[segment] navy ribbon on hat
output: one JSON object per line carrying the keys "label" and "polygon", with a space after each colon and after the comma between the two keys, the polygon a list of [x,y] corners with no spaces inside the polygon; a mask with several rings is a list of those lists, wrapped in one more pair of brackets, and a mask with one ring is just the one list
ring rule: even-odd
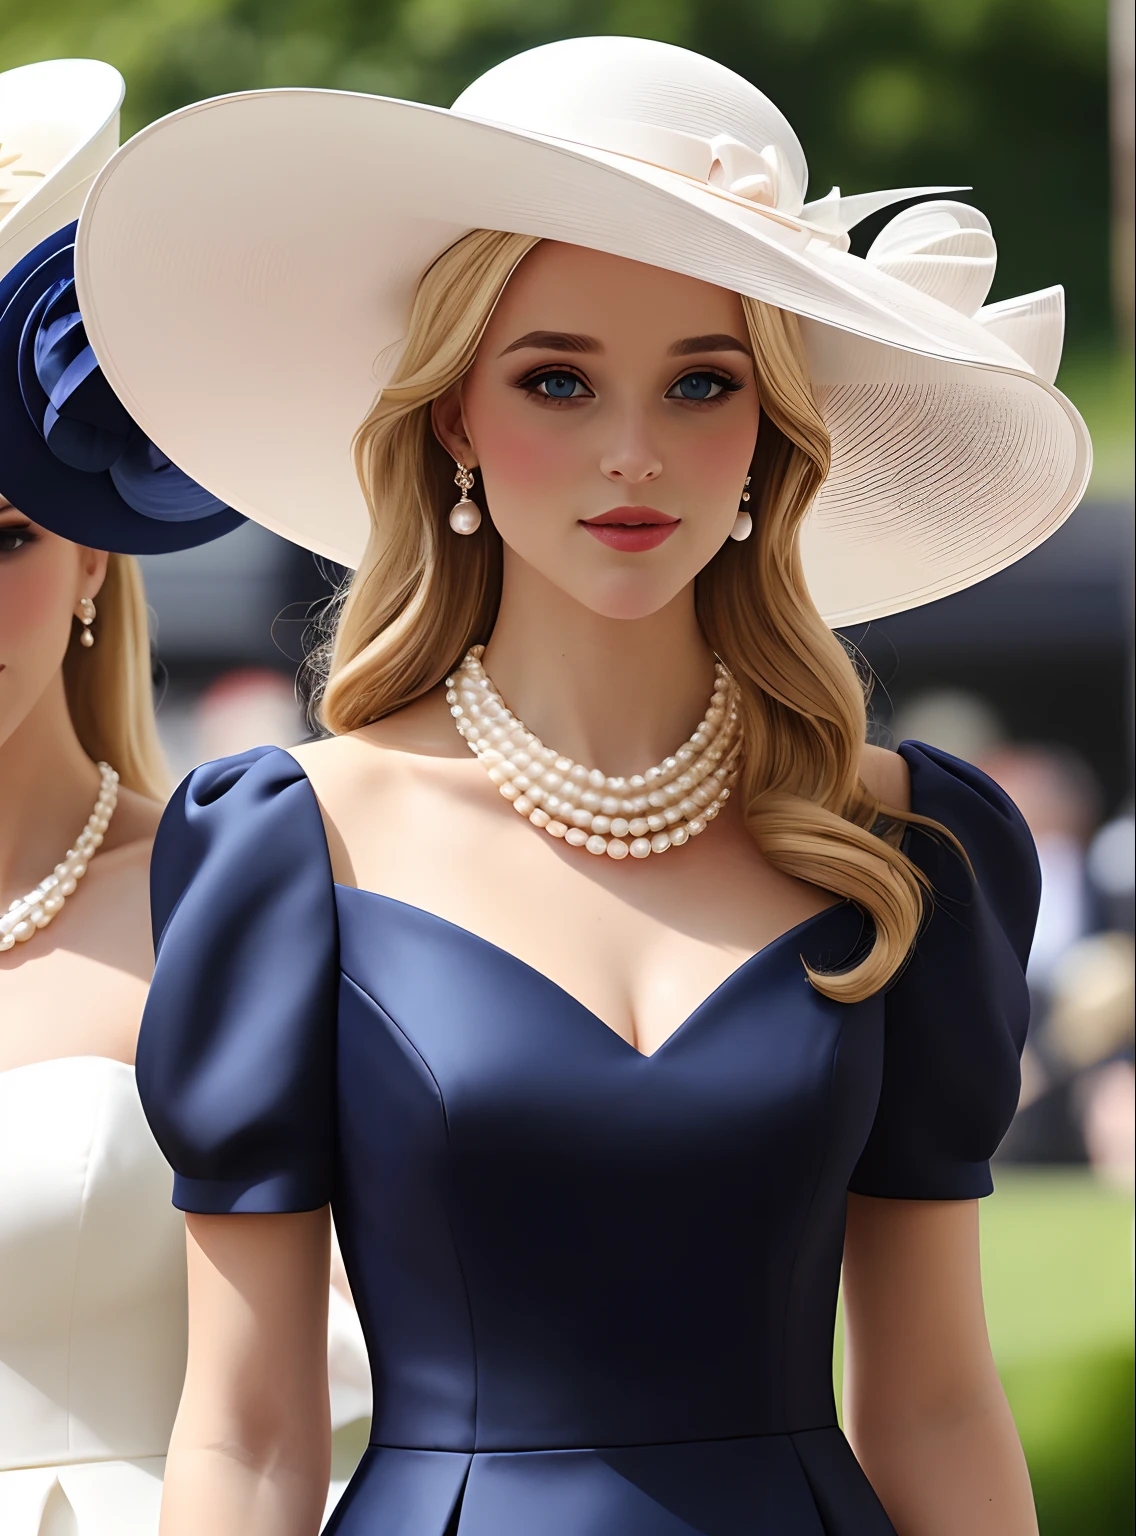
{"label": "navy ribbon on hat", "polygon": [[106,381],[86,337],[72,278],[52,283],[27,315],[18,350],[18,382],[24,405],[53,456],[73,469],[91,473],[108,472],[122,500],[140,515],[163,522],[192,522],[226,511],[226,504],[210,494],[170,461],[137,426]]}

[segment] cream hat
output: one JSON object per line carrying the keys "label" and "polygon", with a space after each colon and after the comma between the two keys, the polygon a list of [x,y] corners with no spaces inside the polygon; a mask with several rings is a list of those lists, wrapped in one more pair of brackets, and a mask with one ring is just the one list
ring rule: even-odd
{"label": "cream hat", "polygon": [[168,456],[225,502],[288,538],[350,566],[361,558],[369,520],[350,454],[351,437],[396,363],[418,277],[440,253],[473,227],[512,231],[573,243],[683,273],[788,309],[802,318],[815,393],[833,439],[833,469],[802,530],[804,564],[815,601],[832,625],[879,617],[962,589],[1018,559],[1053,532],[1077,504],[1088,479],[1092,447],[1079,413],[1051,384],[1060,355],[1063,312],[1060,288],[983,308],[994,270],[995,244],[982,213],[952,200],[927,203],[895,216],[863,259],[849,254],[847,230],[866,214],[913,195],[912,189],[805,203],[806,158],[787,120],[757,88],[717,63],[659,42],[607,36],[557,42],[514,57],[477,79],[448,110],[373,96],[302,89],[245,93],[196,104],[153,124],[122,148],[96,181],[79,226],[75,276],[88,337],[107,377],[133,417]]}
{"label": "cream hat", "polygon": [[119,112],[125,89],[122,77],[112,66],[96,60],[64,59],[31,64],[0,73],[0,274],[9,270],[45,238],[77,218],[94,177],[119,145]]}

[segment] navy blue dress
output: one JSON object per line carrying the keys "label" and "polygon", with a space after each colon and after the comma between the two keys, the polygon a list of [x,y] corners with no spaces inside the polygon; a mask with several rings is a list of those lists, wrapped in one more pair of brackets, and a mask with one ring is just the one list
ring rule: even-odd
{"label": "navy blue dress", "polygon": [[153,1131],[175,1171],[175,1204],[192,1212],[298,1212],[332,1204],[377,1387],[370,1445],[329,1527],[341,1536],[885,1536],[894,1530],[837,1426],[830,1365],[847,1191],[896,1198],[968,1200],[991,1191],[988,1163],[1015,1109],[1028,1004],[1023,975],[1040,889],[1034,848],[1018,812],[980,772],[929,748],[905,745],[914,809],[949,826],[967,850],[975,877],[946,843],[913,829],[906,846],[933,882],[934,906],[910,963],[888,992],[851,1006],[830,1001],[809,986],[801,962],[839,968],[864,944],[862,916],[848,903],[825,909],[747,960],[648,1058],[541,973],[460,927],[389,897],[334,885],[317,800],[294,758],[269,748],[198,768],[174,795],[154,847],[153,900],[158,959],[138,1049],[138,1083]]}

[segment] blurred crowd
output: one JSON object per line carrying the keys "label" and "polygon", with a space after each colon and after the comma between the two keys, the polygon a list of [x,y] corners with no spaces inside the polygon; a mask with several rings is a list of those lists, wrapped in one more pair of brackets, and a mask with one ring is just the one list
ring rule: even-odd
{"label": "blurred crowd", "polygon": [[980,766],[1010,795],[1027,821],[1037,846],[1042,878],[1041,908],[1028,970],[1032,1006],[1018,1114],[1000,1150],[1003,1162],[1089,1164],[1108,1180],[1131,1187],[1133,1182],[1136,1088],[1133,1060],[1134,988],[1134,884],[1136,880],[1136,829],[1131,808],[1104,819],[1099,786],[1089,765],[1068,747],[1009,741],[995,710],[976,694],[942,691],[918,697],[896,712],[892,737],[925,740]]}

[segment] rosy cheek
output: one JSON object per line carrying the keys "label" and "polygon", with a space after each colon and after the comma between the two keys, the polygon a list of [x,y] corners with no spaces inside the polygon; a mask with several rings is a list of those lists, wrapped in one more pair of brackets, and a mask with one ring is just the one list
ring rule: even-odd
{"label": "rosy cheek", "polygon": [[[537,420],[533,422],[491,422],[478,436],[479,457],[491,480],[500,486],[510,486],[521,492],[548,485],[561,478],[568,469],[578,462],[581,450],[567,433],[551,430],[553,423]],[[529,406],[534,416],[542,409]]]}

